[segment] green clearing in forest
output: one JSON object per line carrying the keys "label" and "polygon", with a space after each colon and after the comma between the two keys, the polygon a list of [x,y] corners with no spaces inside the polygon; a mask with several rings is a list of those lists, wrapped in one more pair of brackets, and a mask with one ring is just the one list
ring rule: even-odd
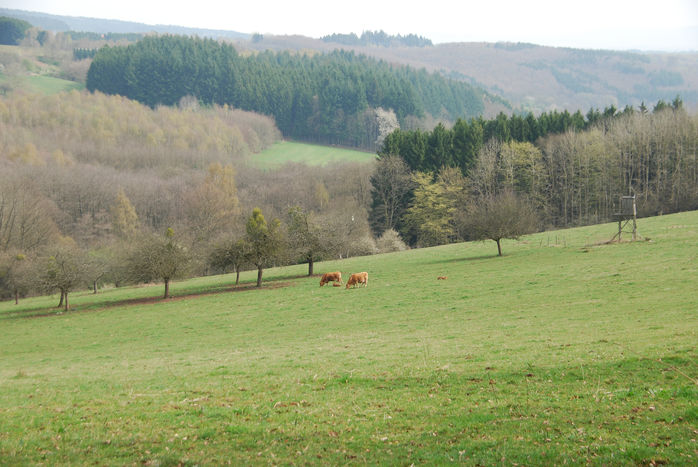
{"label": "green clearing in forest", "polygon": [[85,88],[84,84],[77,83],[72,81],[62,79],[48,76],[32,76],[25,78],[25,81],[27,88],[33,91],[43,93],[48,95],[66,91],[76,90],[80,90]]}
{"label": "green clearing in forest", "polygon": [[316,271],[369,272],[369,286],[355,289],[319,287],[319,277],[305,278],[306,265],[267,270],[262,289],[251,288],[256,272],[245,272],[241,286],[232,286],[233,275],[199,278],[172,284],[173,299],[161,301],[162,285],[73,294],[73,311],[57,312],[57,295],[0,304],[0,464],[129,464],[162,465],[359,464],[404,465],[459,463],[470,465],[653,464],[696,465],[698,454],[698,211],[639,220],[643,241],[604,245],[617,228],[611,224],[535,234],[504,243],[504,257],[497,257],[495,242],[465,243],[315,264]]}
{"label": "green clearing in forest", "polygon": [[351,149],[287,141],[283,141],[275,144],[261,153],[252,155],[250,159],[253,165],[264,168],[277,168],[287,163],[302,163],[313,166],[321,166],[334,163],[353,162],[363,163],[375,160],[375,154]]}

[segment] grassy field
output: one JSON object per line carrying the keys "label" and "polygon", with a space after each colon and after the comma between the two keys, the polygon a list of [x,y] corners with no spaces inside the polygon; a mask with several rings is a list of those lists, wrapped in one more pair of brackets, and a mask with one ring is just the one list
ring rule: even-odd
{"label": "grassy field", "polygon": [[84,88],[84,84],[54,77],[60,73],[58,65],[40,54],[43,52],[40,48],[17,46],[0,45],[0,66],[0,85],[7,85],[13,88],[39,93],[50,94]]}
{"label": "grassy field", "polygon": [[344,162],[369,162],[375,159],[375,154],[371,153],[337,147],[317,145],[296,142],[284,141],[274,145],[261,153],[252,156],[251,161],[254,165],[264,168],[277,168],[289,162],[300,163],[304,163],[310,165],[324,165],[329,163]]}
{"label": "grassy field", "polygon": [[54,94],[65,91],[80,90],[86,87],[82,84],[71,81],[48,76],[32,76],[25,79],[25,84],[26,88],[32,91],[47,94],[47,95]]}
{"label": "grassy field", "polygon": [[369,272],[369,287],[353,289],[318,287],[319,277],[303,277],[306,265],[267,270],[263,289],[253,289],[254,273],[243,273],[244,284],[233,288],[230,275],[175,282],[172,300],[159,300],[163,286],[115,289],[73,296],[74,311],[56,312],[57,296],[0,304],[0,464],[200,465],[319,464],[380,464],[393,465],[461,463],[470,465],[653,464],[695,465],[698,461],[698,211],[640,220],[639,228],[646,241],[598,246],[614,234],[614,224],[537,234],[504,243],[504,257],[497,257],[495,243],[469,243],[316,264],[316,271]]}
{"label": "grassy field", "polygon": [[10,83],[12,87],[23,89],[30,92],[41,93],[48,95],[54,94],[65,91],[69,91],[74,89],[79,90],[84,88],[84,85],[71,81],[53,77],[41,75],[31,76],[25,76],[10,78],[0,73],[0,85],[6,83]]}

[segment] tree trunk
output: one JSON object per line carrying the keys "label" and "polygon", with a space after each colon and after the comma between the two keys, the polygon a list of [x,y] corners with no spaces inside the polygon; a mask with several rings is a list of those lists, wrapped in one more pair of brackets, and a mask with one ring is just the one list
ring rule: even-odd
{"label": "tree trunk", "polygon": [[309,258],[308,267],[308,276],[312,276],[313,274],[313,267],[314,263],[312,258],[313,257]]}
{"label": "tree trunk", "polygon": [[498,256],[502,256],[501,239],[497,239],[496,241],[498,249]]}
{"label": "tree trunk", "polygon": [[67,311],[69,310],[69,304],[68,295],[68,291],[64,292],[64,296],[65,300],[64,305],[64,310]]}
{"label": "tree trunk", "polygon": [[17,306],[18,302],[18,289],[16,289],[14,291],[15,303]]}
{"label": "tree trunk", "polygon": [[58,308],[61,308],[63,306],[64,300],[64,292],[65,291],[61,290],[60,300],[59,301]]}
{"label": "tree trunk", "polygon": [[94,281],[93,284],[93,294],[97,294],[97,281]]}
{"label": "tree trunk", "polygon": [[164,299],[170,298],[169,297],[169,279],[165,279],[165,286]]}
{"label": "tree trunk", "polygon": [[236,269],[236,278],[235,285],[238,285],[239,283],[240,274],[240,270],[238,269]]}
{"label": "tree trunk", "polygon": [[261,287],[262,281],[263,268],[262,267],[258,267],[257,283],[256,287]]}

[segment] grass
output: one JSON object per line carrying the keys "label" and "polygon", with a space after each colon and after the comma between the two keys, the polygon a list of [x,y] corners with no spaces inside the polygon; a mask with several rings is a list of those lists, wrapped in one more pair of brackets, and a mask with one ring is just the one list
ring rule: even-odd
{"label": "grass", "polygon": [[375,159],[375,154],[361,151],[330,146],[326,146],[295,142],[284,141],[275,144],[271,147],[261,153],[253,155],[251,160],[254,165],[264,168],[277,168],[287,163],[304,163],[308,165],[325,165],[330,163],[345,162],[369,162]]}
{"label": "grass", "polygon": [[26,76],[16,77],[10,80],[0,72],[0,84],[10,81],[13,87],[24,89],[29,92],[42,93],[48,95],[54,94],[66,91],[84,89],[85,85],[67,80],[44,75]]}
{"label": "grass", "polygon": [[698,357],[697,353],[698,211],[640,220],[640,233],[651,241],[593,246],[613,236],[614,224],[538,234],[504,243],[504,257],[497,257],[494,242],[460,244],[316,264],[317,271],[369,272],[369,287],[349,289],[318,286],[319,277],[304,278],[305,265],[267,270],[262,290],[249,287],[256,275],[244,272],[240,289],[231,286],[231,276],[217,276],[174,283],[172,300],[158,300],[163,286],[105,290],[96,296],[86,293],[73,296],[74,311],[56,313],[57,296],[0,303],[0,464],[143,464],[147,465],[286,464],[546,464],[696,464],[698,457]]}
{"label": "grass", "polygon": [[41,55],[42,50],[40,48],[17,46],[0,45],[0,62],[8,66],[0,68],[0,84],[5,84],[17,89],[50,95],[65,91],[84,89],[85,84],[54,77],[59,73],[59,64],[57,60]]}
{"label": "grass", "polygon": [[48,95],[55,94],[66,91],[76,90],[80,90],[85,88],[84,84],[76,83],[76,82],[53,77],[41,75],[43,76],[32,76],[25,78],[26,87],[30,90]]}

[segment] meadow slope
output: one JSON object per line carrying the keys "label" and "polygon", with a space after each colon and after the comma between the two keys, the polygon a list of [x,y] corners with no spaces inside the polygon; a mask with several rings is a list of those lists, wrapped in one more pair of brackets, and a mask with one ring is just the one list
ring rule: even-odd
{"label": "meadow slope", "polygon": [[253,289],[254,272],[243,273],[244,284],[234,288],[230,274],[173,283],[174,298],[160,301],[161,285],[106,290],[97,295],[75,294],[72,312],[57,313],[55,296],[0,303],[0,464],[213,465],[228,462],[235,464],[485,464],[695,464],[698,460],[698,295],[698,211],[639,220],[643,241],[601,245],[615,233],[613,224],[542,233],[504,242],[504,257],[497,257],[494,242],[466,243],[316,264],[316,271],[369,272],[369,287],[353,289],[318,287],[319,277],[304,277],[305,265],[267,270],[263,289]]}
{"label": "meadow slope", "polygon": [[319,166],[347,162],[369,163],[376,160],[376,154],[368,152],[332,146],[328,146],[289,141],[280,141],[259,153],[249,157],[249,161],[256,167],[265,168],[278,168],[287,163],[303,163],[312,166]]}

